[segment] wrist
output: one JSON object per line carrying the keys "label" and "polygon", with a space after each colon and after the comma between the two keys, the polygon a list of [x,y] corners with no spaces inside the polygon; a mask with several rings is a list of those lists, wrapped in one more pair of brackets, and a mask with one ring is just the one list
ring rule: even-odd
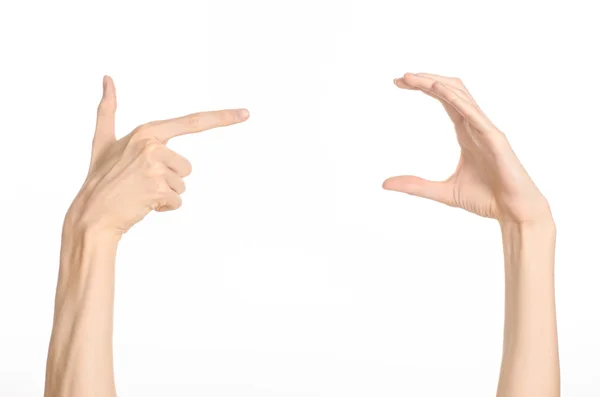
{"label": "wrist", "polygon": [[95,297],[98,292],[114,283],[114,268],[117,249],[120,236],[100,227],[82,222],[68,214],[65,218],[62,233],[62,240],[60,256],[60,267],[57,288],[57,300],[69,300],[73,305],[72,309],[76,311],[80,309],[78,304],[89,298],[88,293]]}
{"label": "wrist", "polygon": [[511,273],[515,271],[553,272],[554,266],[554,257],[556,238],[556,227],[554,222],[551,217],[546,218],[541,218],[537,221],[524,223],[519,222],[500,222],[501,231],[504,255],[505,269]]}
{"label": "wrist", "polygon": [[90,240],[109,243],[118,243],[122,237],[122,233],[116,232],[118,231],[109,228],[92,219],[82,207],[76,202],[76,201],[75,200],[65,215],[63,226],[63,237],[80,237],[86,240]]}
{"label": "wrist", "polygon": [[502,235],[505,236],[514,235],[523,238],[538,237],[536,238],[552,237],[556,235],[556,226],[553,218],[551,214],[530,221],[522,222],[500,220],[499,223]]}

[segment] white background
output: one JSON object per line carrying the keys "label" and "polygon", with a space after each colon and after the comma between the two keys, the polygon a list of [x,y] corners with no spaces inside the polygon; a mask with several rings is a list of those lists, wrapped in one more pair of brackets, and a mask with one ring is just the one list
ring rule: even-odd
{"label": "white background", "polygon": [[151,214],[124,236],[118,252],[115,321],[115,368],[119,396],[494,396],[501,356],[503,313],[503,273],[500,234],[495,222],[432,202],[381,190],[382,181],[400,173],[444,180],[454,169],[459,152],[450,123],[441,106],[425,94],[398,90],[391,81],[408,71],[460,76],[488,115],[508,136],[523,163],[551,204],[558,229],[556,276],[563,394],[567,396],[600,396],[600,256],[598,252],[598,102],[600,62],[596,59],[600,31],[592,1],[545,2],[423,1],[218,1],[160,2],[3,2],[0,8],[1,71],[0,98],[1,239],[0,260],[0,397],[41,396],[50,331],[63,215],[85,177],[103,74],[114,77],[118,94],[118,135],[125,135],[140,123],[211,109],[246,106],[252,115],[245,124],[174,139],[169,146],[190,159],[194,167],[180,211]]}

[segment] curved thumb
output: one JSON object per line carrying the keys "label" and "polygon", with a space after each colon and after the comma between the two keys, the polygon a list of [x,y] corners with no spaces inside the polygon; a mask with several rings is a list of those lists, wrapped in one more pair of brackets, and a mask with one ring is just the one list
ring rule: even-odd
{"label": "curved thumb", "polygon": [[103,83],[103,93],[102,98],[98,106],[96,128],[92,145],[92,163],[96,160],[99,155],[103,152],[105,148],[116,141],[115,132],[115,114],[117,105],[116,98],[116,91],[113,80],[110,76],[104,76]]}
{"label": "curved thumb", "polygon": [[382,187],[387,190],[391,190],[400,192],[415,196],[437,201],[446,204],[450,202],[452,194],[451,188],[447,183],[427,180],[416,176],[395,176],[385,180]]}

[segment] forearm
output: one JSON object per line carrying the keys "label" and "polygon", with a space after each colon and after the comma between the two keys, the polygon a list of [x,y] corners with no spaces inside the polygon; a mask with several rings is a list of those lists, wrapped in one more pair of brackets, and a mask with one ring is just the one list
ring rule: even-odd
{"label": "forearm", "polygon": [[526,226],[507,223],[501,225],[505,263],[505,320],[503,358],[498,389],[497,397],[557,397],[560,393],[560,385],[557,332],[554,289],[554,263],[556,232],[554,223],[549,216],[548,221]]}
{"label": "forearm", "polygon": [[116,395],[114,383],[112,348],[115,261],[118,237],[100,233],[72,222],[67,218],[63,227],[60,266],[55,303],[54,323],[47,362],[45,397],[79,396],[81,397],[94,396],[108,397]]}

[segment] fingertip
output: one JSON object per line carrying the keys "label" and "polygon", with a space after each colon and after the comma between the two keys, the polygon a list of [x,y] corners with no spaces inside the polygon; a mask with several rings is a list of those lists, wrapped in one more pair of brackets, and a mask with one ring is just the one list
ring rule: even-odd
{"label": "fingertip", "polygon": [[99,107],[105,110],[115,112],[117,104],[116,103],[116,93],[113,80],[110,76],[104,74],[103,79],[103,91],[102,96]]}
{"label": "fingertip", "polygon": [[389,178],[384,181],[382,185],[383,189],[411,194],[414,194],[419,188],[418,186],[422,180],[420,178],[413,176],[403,175],[401,176],[394,176]]}
{"label": "fingertip", "polygon": [[[404,82],[409,85],[412,86],[415,81],[415,77],[416,79],[417,83],[419,80],[417,79],[421,76],[419,76],[416,74],[409,72],[408,72],[404,74],[402,79],[403,79]],[[413,83],[410,82],[412,81]]]}
{"label": "fingertip", "polygon": [[415,90],[416,88],[408,82],[406,80],[404,77],[402,77],[394,79],[394,84],[398,87],[404,89]]}
{"label": "fingertip", "polygon": [[107,75],[105,77],[107,88],[111,89],[109,90],[114,90],[114,82],[111,76]]}
{"label": "fingertip", "polygon": [[238,118],[242,121],[244,121],[248,119],[250,115],[248,110],[244,108],[240,109],[238,109],[237,112]]}
{"label": "fingertip", "polygon": [[104,75],[103,78],[103,89],[105,90],[109,90],[112,88],[114,88],[114,82],[110,75]]}
{"label": "fingertip", "polygon": [[392,187],[392,181],[394,178],[395,177],[390,177],[383,181],[382,186],[383,189],[386,190],[393,190]]}

